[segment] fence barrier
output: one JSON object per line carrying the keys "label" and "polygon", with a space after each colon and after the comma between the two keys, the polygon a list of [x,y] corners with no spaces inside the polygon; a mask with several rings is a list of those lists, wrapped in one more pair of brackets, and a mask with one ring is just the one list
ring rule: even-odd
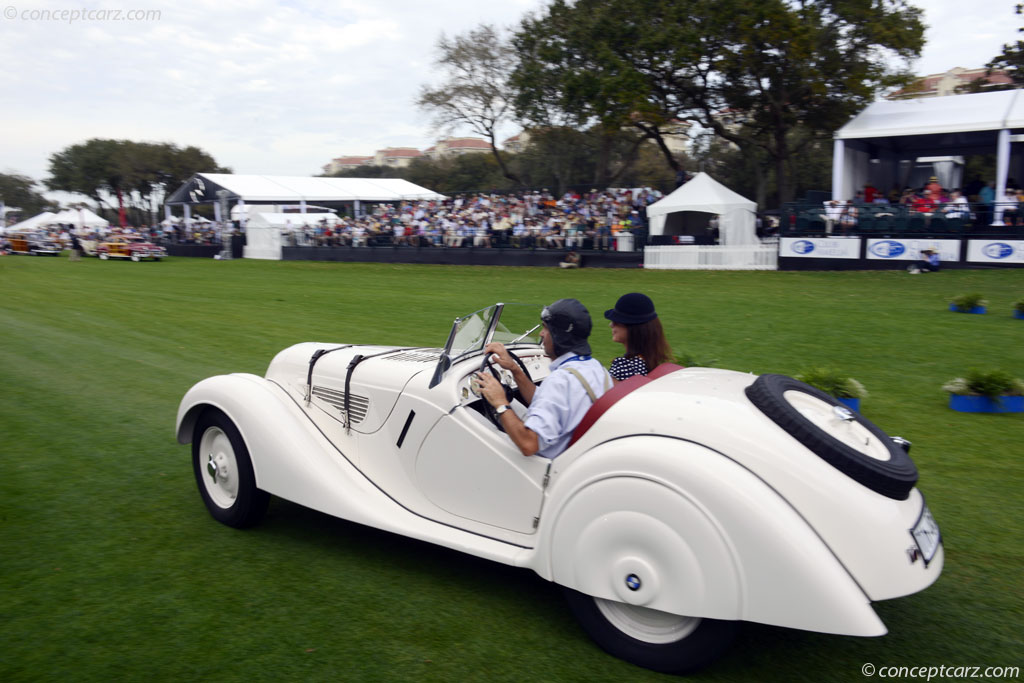
{"label": "fence barrier", "polygon": [[709,245],[663,246],[647,246],[644,251],[644,269],[736,270],[778,270],[778,244],[775,240],[754,245],[731,245],[727,246]]}

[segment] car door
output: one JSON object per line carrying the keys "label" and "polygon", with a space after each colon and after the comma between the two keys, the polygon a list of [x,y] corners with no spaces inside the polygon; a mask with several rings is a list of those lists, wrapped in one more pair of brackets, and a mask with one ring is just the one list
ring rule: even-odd
{"label": "car door", "polygon": [[436,506],[467,521],[525,534],[533,533],[540,513],[550,460],[536,456],[525,457],[505,434],[497,431],[482,415],[471,407],[460,406],[437,421],[421,443],[415,463],[415,477],[419,490]]}

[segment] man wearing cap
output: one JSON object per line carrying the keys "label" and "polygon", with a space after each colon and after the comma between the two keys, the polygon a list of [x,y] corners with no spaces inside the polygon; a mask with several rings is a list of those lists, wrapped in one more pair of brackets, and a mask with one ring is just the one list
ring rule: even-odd
{"label": "man wearing cap", "polygon": [[551,359],[550,374],[539,387],[532,383],[500,342],[488,344],[484,352],[496,355],[496,361],[502,368],[510,370],[522,396],[530,406],[522,421],[509,405],[501,384],[489,374],[478,373],[481,395],[496,409],[503,428],[523,454],[554,458],[567,447],[573,432],[593,403],[613,385],[601,363],[590,356],[589,336],[592,326],[589,311],[576,299],[561,299],[544,308],[541,315],[542,324],[541,339],[547,356]]}

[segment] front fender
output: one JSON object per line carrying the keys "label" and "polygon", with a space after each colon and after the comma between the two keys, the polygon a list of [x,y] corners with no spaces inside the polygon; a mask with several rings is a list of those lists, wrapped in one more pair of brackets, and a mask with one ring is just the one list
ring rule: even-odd
{"label": "front fender", "polygon": [[601,444],[559,470],[557,459],[538,534],[544,541],[532,559],[533,568],[545,578],[590,595],[679,614],[729,620],[743,620],[828,633],[868,636],[885,634],[886,629],[870,605],[869,598],[801,514],[755,474],[723,454],[686,440],[646,435],[619,439]]}
{"label": "front fender", "polygon": [[317,429],[286,392],[272,382],[255,375],[239,373],[210,377],[196,384],[186,393],[179,406],[176,425],[177,440],[181,443],[191,443],[196,421],[203,410],[213,406],[225,413],[237,427],[248,449],[258,487],[274,495],[332,515],[381,527],[379,507],[386,504],[383,497]]}

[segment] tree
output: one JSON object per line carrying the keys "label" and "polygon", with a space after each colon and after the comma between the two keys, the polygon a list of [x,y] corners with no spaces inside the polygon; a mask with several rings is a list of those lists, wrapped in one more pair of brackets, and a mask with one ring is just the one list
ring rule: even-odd
{"label": "tree", "polygon": [[[626,165],[618,164],[619,172],[625,170],[635,157],[643,140],[647,138],[658,140],[664,119],[645,106],[645,84],[621,57],[631,37],[622,31],[624,13],[643,10],[643,0],[608,2],[604,0],[581,0],[573,5],[563,0],[555,0],[543,14],[525,17],[512,42],[518,54],[518,62],[509,80],[515,93],[516,114],[538,128],[555,129],[571,128],[590,132],[598,144],[593,182],[603,186],[615,180],[613,151],[627,137],[630,141]],[[669,165],[678,170],[678,163],[662,140],[661,146]],[[624,135],[623,130],[632,128],[640,131],[641,135]]]}
{"label": "tree", "polygon": [[[581,117],[593,117],[610,122],[621,121],[627,111],[632,124],[660,144],[670,160],[660,129],[674,119],[696,122],[739,147],[747,155],[760,148],[773,163],[780,202],[792,198],[786,163],[809,145],[822,140],[872,100],[878,91],[907,81],[906,63],[919,54],[924,39],[919,10],[903,0],[579,0],[572,4],[556,0],[542,17],[528,19],[515,37],[521,62],[513,81],[519,90],[518,105],[528,114],[532,100],[543,98],[546,107],[557,106]],[[530,83],[538,83],[535,96],[526,89]],[[798,126],[807,133],[791,135]]]}
{"label": "tree", "polygon": [[490,25],[481,26],[449,41],[443,34],[437,43],[438,57],[435,64],[446,72],[446,79],[434,89],[424,85],[416,101],[418,107],[433,114],[435,127],[450,132],[462,126],[489,140],[494,158],[505,176],[514,182],[519,180],[508,168],[498,149],[496,136],[498,128],[509,119],[508,78],[515,58],[508,40]]}
{"label": "tree", "polygon": [[117,208],[122,209],[126,203],[149,216],[154,196],[164,194],[182,184],[196,172],[230,172],[230,169],[219,167],[211,155],[194,146],[180,148],[170,143],[151,143],[106,139],[91,139],[85,142],[70,146],[50,157],[50,175],[45,181],[47,188],[85,194],[101,206],[115,207],[108,199],[112,196],[117,197]]}
{"label": "tree", "polygon": [[57,209],[56,203],[48,199],[38,192],[36,181],[29,177],[17,174],[0,174],[0,198],[7,208],[22,208],[22,216],[27,218],[46,210]]}
{"label": "tree", "polygon": [[[993,58],[987,65],[989,75],[996,70],[1003,70],[1013,81],[1015,87],[1024,87],[1024,41],[1019,39],[1013,43],[1004,44],[1002,53]],[[1024,4],[1016,4],[1015,13],[1019,16],[1024,15]],[[1024,33],[1024,27],[1019,27],[1017,33]]]}

